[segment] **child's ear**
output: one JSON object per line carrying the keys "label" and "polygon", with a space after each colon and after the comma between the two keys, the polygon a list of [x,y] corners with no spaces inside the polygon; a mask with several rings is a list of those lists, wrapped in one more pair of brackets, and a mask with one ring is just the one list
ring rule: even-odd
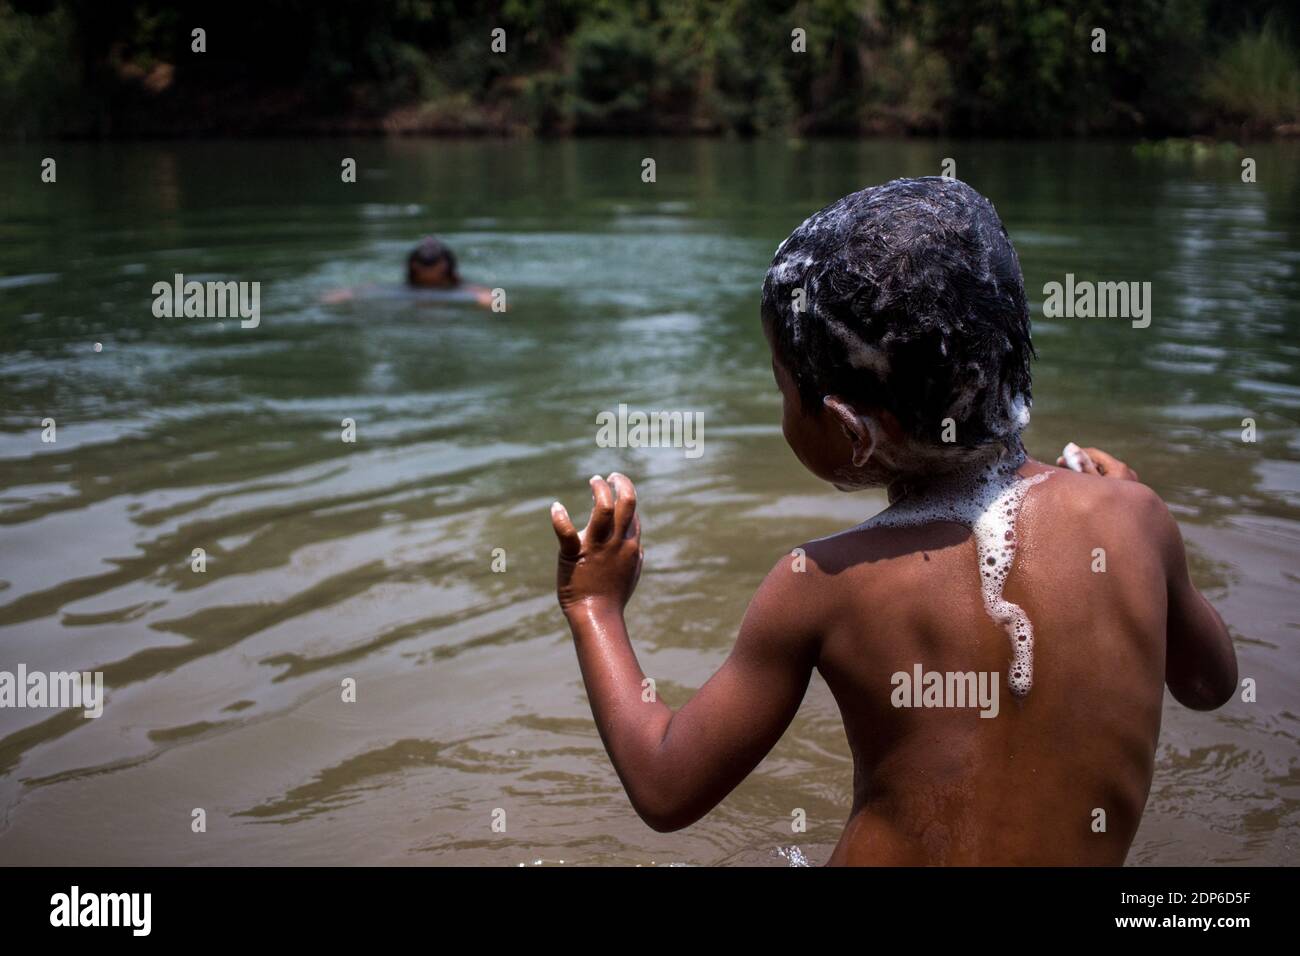
{"label": "child's ear", "polygon": [[824,406],[834,422],[842,429],[851,446],[851,459],[854,467],[863,467],[870,458],[876,446],[876,430],[877,424],[870,415],[860,414],[854,407],[837,396],[829,395],[823,398]]}

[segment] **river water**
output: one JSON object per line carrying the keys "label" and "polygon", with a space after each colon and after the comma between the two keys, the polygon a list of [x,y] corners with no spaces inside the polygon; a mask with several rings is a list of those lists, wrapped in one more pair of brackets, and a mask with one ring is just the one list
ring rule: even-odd
{"label": "river water", "polygon": [[[1022,257],[1039,353],[1029,451],[1052,461],[1066,440],[1103,447],[1134,465],[1181,520],[1195,578],[1225,616],[1258,697],[1206,715],[1167,702],[1154,784],[1130,864],[1298,863],[1300,663],[1300,148],[1283,142],[1198,158],[1149,158],[1127,143],[595,141],[591,142],[314,141],[6,147],[0,159],[0,670],[103,670],[109,700],[99,720],[71,711],[0,709],[0,863],[815,864],[826,860],[849,810],[852,765],[833,699],[817,677],[790,731],[756,772],[706,820],[678,834],[654,834],[634,816],[597,738],[553,588],[555,547],[546,509],[558,497],[584,516],[587,476],[621,469],[638,481],[648,563],[628,618],[643,665],[669,704],[681,704],[724,658],[750,595],[776,558],[800,542],[861,521],[883,506],[881,496],[844,496],[804,473],[785,446],[756,305],[764,271],[778,242],[808,214],[849,191],[902,175],[937,175],[943,158],[995,203]],[[381,294],[400,279],[406,248],[430,231],[452,244],[467,279],[507,290],[508,313]],[[1042,317],[1043,285],[1071,273],[1080,279],[1152,282],[1152,321]],[[599,448],[596,414],[616,407],[701,411],[705,451]],[[261,321],[154,317],[152,285],[184,277],[260,282]],[[322,304],[331,289],[379,286],[349,304]],[[1255,158],[1258,182],[1241,183],[1241,157]],[[57,159],[57,182],[39,181],[43,157]],[[343,158],[357,159],[357,183],[340,182]],[[792,808],[807,812],[807,832],[791,832]],[[643,158],[656,159],[656,182],[641,181]],[[192,571],[193,549],[205,549],[206,572]],[[341,440],[343,419],[355,421],[357,441]]]}

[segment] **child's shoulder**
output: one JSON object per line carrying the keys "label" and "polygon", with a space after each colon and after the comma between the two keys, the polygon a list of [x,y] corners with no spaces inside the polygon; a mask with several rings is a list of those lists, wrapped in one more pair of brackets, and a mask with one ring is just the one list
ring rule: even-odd
{"label": "child's shoulder", "polygon": [[[1139,537],[1157,547],[1176,532],[1176,525],[1163,500],[1151,488],[1139,482],[1089,475],[1052,467],[1042,472],[1048,479],[1035,481],[1024,499],[1023,508],[1028,508],[1037,527],[1050,533],[1107,535],[1113,532]],[[791,552],[791,565],[817,575],[836,575],[850,565],[871,563],[883,571],[890,565],[889,559],[960,544],[971,536],[971,529],[964,524],[938,517],[931,520],[876,523],[874,519],[827,536],[807,541]]]}
{"label": "child's shoulder", "polygon": [[1151,531],[1166,529],[1172,522],[1167,506],[1157,493],[1148,486],[1135,480],[1124,480],[1074,472],[1063,469],[1053,469],[1050,480],[1041,483],[1027,503],[1042,517],[1057,518],[1090,524],[1097,527],[1119,524]]}

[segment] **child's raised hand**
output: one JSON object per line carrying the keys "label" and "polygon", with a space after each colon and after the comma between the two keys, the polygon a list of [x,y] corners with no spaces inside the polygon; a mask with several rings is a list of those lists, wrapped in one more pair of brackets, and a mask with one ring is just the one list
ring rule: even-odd
{"label": "child's raised hand", "polygon": [[560,545],[557,574],[557,594],[561,608],[566,612],[583,605],[594,605],[621,612],[634,591],[640,572],[643,554],[640,542],[640,522],[636,512],[636,492],[632,482],[623,474],[611,473],[608,483],[597,475],[590,479],[593,497],[593,510],[587,526],[580,534],[575,528],[564,506],[557,501],[551,507],[551,520]]}
{"label": "child's raised hand", "polygon": [[1115,457],[1097,448],[1082,448],[1070,443],[1061,457],[1057,459],[1057,466],[1069,467],[1073,470],[1102,477],[1135,481],[1139,480],[1137,472]]}

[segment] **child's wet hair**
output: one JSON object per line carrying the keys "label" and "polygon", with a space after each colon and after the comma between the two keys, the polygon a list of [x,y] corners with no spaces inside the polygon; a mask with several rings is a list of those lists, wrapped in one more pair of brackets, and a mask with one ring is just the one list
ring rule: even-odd
{"label": "child's wet hair", "polygon": [[451,250],[445,244],[435,237],[430,236],[425,238],[408,254],[407,265],[407,277],[408,283],[414,283],[414,270],[418,267],[428,267],[445,260],[448,266],[448,275],[453,279],[457,278],[457,266],[455,257]]}
{"label": "child's wet hair", "polygon": [[813,412],[827,394],[891,411],[912,437],[925,444],[943,447],[944,419],[954,419],[954,445],[967,449],[1013,439],[1027,422],[1031,396],[1030,360],[1034,355],[1023,279],[1016,251],[990,202],[966,184],[939,177],[900,179],[848,195],[805,220],[778,248],[763,284],[762,315],[775,354],[792,376],[805,409]]}

